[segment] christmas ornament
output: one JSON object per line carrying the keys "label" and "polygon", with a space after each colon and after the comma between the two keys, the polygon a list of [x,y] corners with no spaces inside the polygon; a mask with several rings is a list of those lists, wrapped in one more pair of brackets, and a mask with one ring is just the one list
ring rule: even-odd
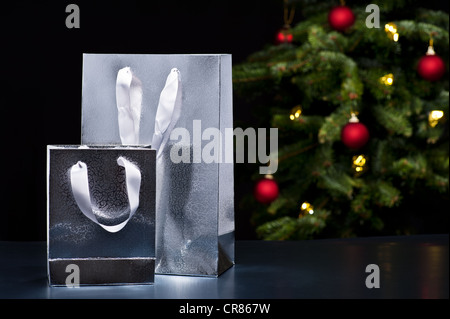
{"label": "christmas ornament", "polygon": [[391,72],[390,74],[387,74],[380,78],[380,82],[385,85],[387,86],[391,86],[394,82],[394,76]]}
{"label": "christmas ornament", "polygon": [[444,75],[445,71],[445,65],[443,61],[435,52],[433,46],[433,41],[431,38],[430,41],[429,46],[425,56],[420,59],[417,66],[417,71],[421,77],[428,81],[437,81]]}
{"label": "christmas ornament", "polygon": [[300,208],[300,213],[298,217],[300,218],[308,214],[312,215],[313,213],[314,215],[314,207],[308,202],[303,202]]}
{"label": "christmas ornament", "polygon": [[429,125],[432,127],[435,127],[443,117],[444,113],[443,111],[439,110],[434,110],[430,112],[428,118]]}
{"label": "christmas ornament", "polygon": [[290,117],[289,115],[290,120],[294,120],[299,118],[302,112],[302,107],[299,105],[295,107],[291,110]]}
{"label": "christmas ornament", "polygon": [[272,202],[278,197],[279,193],[279,188],[277,183],[276,183],[271,175],[266,175],[264,178],[259,180],[256,184],[254,190],[254,195],[257,201],[264,204],[268,204]]}
{"label": "christmas ornament", "polygon": [[395,42],[397,42],[399,38],[399,35],[397,31],[398,30],[396,25],[392,22],[385,24],[385,31],[388,37]]}
{"label": "christmas ornament", "polygon": [[277,33],[276,37],[276,41],[278,44],[287,43],[291,43],[293,39],[293,36],[291,32],[290,31],[290,27],[284,27]]}
{"label": "christmas ornament", "polygon": [[359,174],[366,170],[367,169],[366,164],[367,160],[365,156],[366,155],[360,154],[362,155],[357,155],[352,157],[352,168],[354,169],[355,173]]}
{"label": "christmas ornament", "polygon": [[295,12],[295,7],[292,7],[290,11],[289,12],[288,4],[288,0],[284,0],[284,14],[283,18],[284,20],[284,24],[283,28],[278,31],[276,35],[276,43],[280,44],[285,43],[291,43],[293,40],[293,36],[291,32],[291,28],[290,26],[293,20]]}
{"label": "christmas ornament", "polygon": [[341,32],[346,30],[351,27],[354,23],[355,21],[355,16],[352,11],[351,9],[344,5],[339,6],[335,7],[329,12],[328,18],[328,21],[331,27],[336,30]]}
{"label": "christmas ornament", "polygon": [[359,149],[367,143],[369,139],[369,133],[367,128],[364,124],[360,123],[358,118],[357,118],[355,113],[352,113],[349,122],[343,128],[341,132],[341,139],[344,144],[348,147],[352,149]]}

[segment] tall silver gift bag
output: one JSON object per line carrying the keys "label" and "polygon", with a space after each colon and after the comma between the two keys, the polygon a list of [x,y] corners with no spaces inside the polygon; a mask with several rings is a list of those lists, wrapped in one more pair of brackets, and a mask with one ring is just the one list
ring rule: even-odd
{"label": "tall silver gift bag", "polygon": [[47,149],[48,225],[48,277],[50,286],[99,285],[152,284],[154,280],[155,257],[155,180],[156,152],[148,148],[121,146],[116,147],[104,146],[91,146],[49,145]]}
{"label": "tall silver gift bag", "polygon": [[[82,114],[82,144],[125,144],[150,145],[156,152],[156,273],[201,276],[218,276],[234,264],[234,206],[233,171],[233,141],[227,140],[225,132],[233,129],[231,55],[221,54],[199,55],[83,54]],[[120,128],[116,125],[117,118],[124,123]],[[120,80],[119,74],[126,73]],[[138,121],[139,127],[132,125]]]}

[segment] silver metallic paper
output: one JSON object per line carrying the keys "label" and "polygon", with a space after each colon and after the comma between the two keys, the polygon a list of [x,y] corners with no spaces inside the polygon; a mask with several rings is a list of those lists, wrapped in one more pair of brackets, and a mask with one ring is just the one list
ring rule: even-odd
{"label": "silver metallic paper", "polygon": [[[79,270],[79,285],[111,285],[134,284],[152,284],[154,280],[154,271],[156,254],[155,247],[155,184],[156,180],[155,169],[155,151],[145,147],[115,146],[64,146],[47,146],[47,177],[48,197],[47,201],[48,243],[48,277],[50,286],[65,286],[70,273],[69,269],[75,265]],[[89,218],[82,212],[74,194],[72,167],[80,162],[86,163],[89,188],[95,222]],[[123,158],[140,171],[139,193],[139,204],[131,218],[128,177],[125,168],[118,165],[117,158]],[[118,230],[108,231],[113,226],[120,225],[126,221],[125,225]]]}
{"label": "silver metallic paper", "polygon": [[[202,130],[209,128],[218,129],[223,139],[226,127],[233,129],[231,55],[221,54],[201,55],[83,54],[82,110],[82,144],[121,144],[117,120],[115,88],[117,71],[125,67],[130,67],[134,75],[142,82],[142,102],[139,143],[146,145],[151,144],[155,125],[155,117],[159,100],[168,72],[175,67],[180,72],[182,87],[182,101],[181,114],[174,128],[184,128],[192,139],[188,143],[170,139],[157,157],[156,186],[156,273],[201,276],[217,276],[234,264],[234,204],[233,163],[224,161],[225,153],[234,151],[232,145],[220,144],[221,160],[210,163],[203,161],[193,162],[193,145],[195,136],[194,121],[201,124]],[[170,152],[175,143],[180,148],[189,150],[190,162],[174,163],[171,159]],[[199,138],[195,147],[203,149],[211,140]]]}

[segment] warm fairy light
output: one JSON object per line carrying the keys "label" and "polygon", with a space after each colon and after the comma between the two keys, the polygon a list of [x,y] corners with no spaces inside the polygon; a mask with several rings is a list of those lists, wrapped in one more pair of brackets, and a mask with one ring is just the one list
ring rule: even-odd
{"label": "warm fairy light", "polygon": [[313,206],[308,202],[303,202],[300,208],[301,212],[300,211],[299,217],[303,217],[306,214],[310,214],[310,215],[314,214]]}
{"label": "warm fairy light", "polygon": [[353,156],[352,161],[353,162],[352,166],[356,173],[360,173],[365,170],[365,166],[367,161],[366,157],[363,155],[355,155],[357,156]]}
{"label": "warm fairy light", "polygon": [[386,32],[395,33],[397,32],[397,26],[393,23],[392,22],[390,23],[385,24],[385,30]]}
{"label": "warm fairy light", "polygon": [[394,81],[394,76],[391,72],[390,74],[387,74],[380,78],[380,82],[387,86],[389,86],[393,85]]}
{"label": "warm fairy light", "polygon": [[397,42],[399,38],[399,33],[396,31],[398,31],[397,27],[394,23],[390,22],[390,23],[385,24],[385,31],[389,38],[396,42]]}
{"label": "warm fairy light", "polygon": [[397,42],[399,38],[399,34],[398,33],[394,33],[393,35],[393,39],[396,43]]}
{"label": "warm fairy light", "polygon": [[295,107],[291,110],[291,112],[289,118],[292,120],[298,119],[300,116],[302,112],[302,109],[300,105]]}
{"label": "warm fairy light", "polygon": [[430,127],[435,127],[438,123],[443,117],[444,116],[444,112],[440,110],[434,110],[429,113],[429,115],[428,119]]}

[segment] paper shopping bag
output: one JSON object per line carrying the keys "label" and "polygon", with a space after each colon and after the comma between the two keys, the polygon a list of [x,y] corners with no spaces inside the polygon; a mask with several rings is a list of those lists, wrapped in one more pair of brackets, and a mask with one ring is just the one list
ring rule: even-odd
{"label": "paper shopping bag", "polygon": [[148,148],[122,146],[118,147],[102,146],[65,146],[47,146],[48,228],[48,277],[50,286],[145,284],[151,284],[154,280],[155,252],[155,151]]}
{"label": "paper shopping bag", "polygon": [[231,55],[215,54],[209,55],[83,54],[82,112],[82,144],[149,145],[156,151],[156,273],[207,276],[217,276],[234,264],[234,201],[232,141],[225,142],[225,131],[233,127],[232,102]]}

